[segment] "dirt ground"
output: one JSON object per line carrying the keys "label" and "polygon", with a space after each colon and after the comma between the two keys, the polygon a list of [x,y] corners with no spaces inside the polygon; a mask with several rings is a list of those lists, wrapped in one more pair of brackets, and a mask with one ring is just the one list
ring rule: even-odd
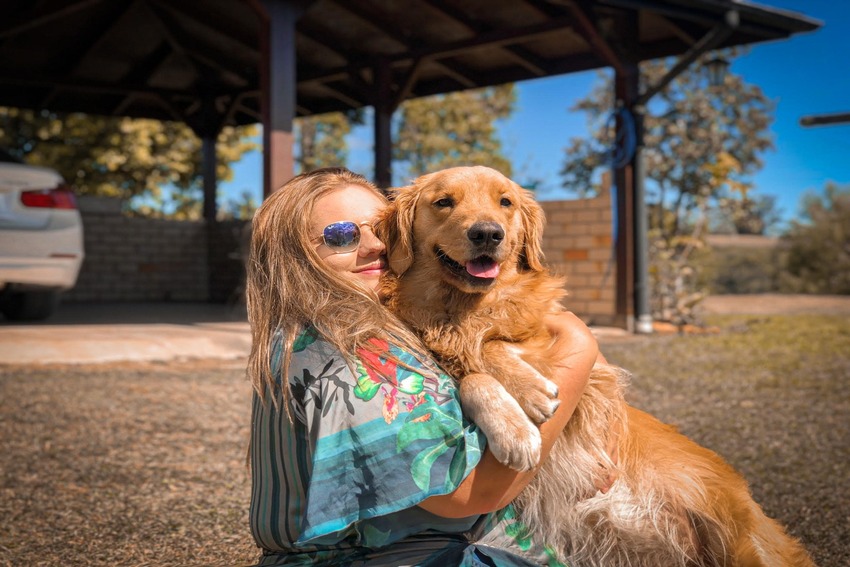
{"label": "dirt ground", "polygon": [[[245,360],[88,365],[0,366],[0,566],[245,566],[255,562],[259,554],[246,527],[250,485],[245,462],[251,389],[243,376]],[[763,296],[709,298],[705,305],[706,314],[752,314],[718,336],[647,338],[604,346],[607,357],[634,370],[632,402],[681,428],[689,436],[721,453],[749,479],[758,502],[809,547],[821,567],[850,566],[850,441],[848,435],[850,360],[850,298]],[[780,319],[779,332],[789,343],[776,345],[762,330],[775,314],[822,313],[803,337],[793,338],[793,318]],[[742,359],[738,345],[754,337],[762,342],[751,350],[755,369],[743,375],[733,373]],[[808,353],[809,345],[820,346],[820,320],[831,341],[828,351]]]}

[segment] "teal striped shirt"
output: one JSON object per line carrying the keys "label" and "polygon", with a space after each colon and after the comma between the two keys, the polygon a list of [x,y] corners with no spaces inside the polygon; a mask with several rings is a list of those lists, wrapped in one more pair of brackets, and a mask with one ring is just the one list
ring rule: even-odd
{"label": "teal striped shirt", "polygon": [[[335,348],[308,330],[297,340],[290,363],[290,420],[281,406],[254,395],[251,436],[252,491],[250,509],[250,529],[263,555],[258,565],[461,565],[492,564],[504,566],[546,564],[545,555],[524,539],[509,508],[498,514],[454,520],[435,516],[416,506],[428,497],[451,493],[479,462],[486,441],[477,428],[464,417],[453,381],[444,374],[425,369],[412,356],[385,343],[374,342],[383,351],[390,351],[406,365],[365,351],[350,367]],[[277,376],[282,350],[279,339],[274,343],[272,367]],[[488,546],[474,544],[486,532]]]}

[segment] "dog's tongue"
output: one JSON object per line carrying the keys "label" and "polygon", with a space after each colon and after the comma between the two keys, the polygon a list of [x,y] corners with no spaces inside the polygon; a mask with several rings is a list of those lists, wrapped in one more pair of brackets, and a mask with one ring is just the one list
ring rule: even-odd
{"label": "dog's tongue", "polygon": [[498,264],[493,260],[486,258],[482,258],[469,261],[466,265],[466,269],[468,273],[475,277],[482,278],[494,278],[498,276],[500,269]]}

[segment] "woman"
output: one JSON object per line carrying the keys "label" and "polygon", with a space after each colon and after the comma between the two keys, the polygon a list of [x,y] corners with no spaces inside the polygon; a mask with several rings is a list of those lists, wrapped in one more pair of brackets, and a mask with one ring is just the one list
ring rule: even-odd
{"label": "woman", "polygon": [[[298,175],[269,197],[255,214],[247,286],[248,309],[253,341],[248,372],[254,387],[251,451],[252,481],[250,528],[264,556],[258,565],[528,565],[557,564],[542,542],[531,542],[515,519],[511,503],[537,471],[518,473],[494,460],[480,431],[463,417],[454,383],[429,359],[418,338],[381,305],[376,289],[386,266],[384,246],[369,224],[386,204],[384,196],[366,179],[339,167]],[[553,418],[540,427],[546,455],[576,406],[598,352],[596,342],[582,323],[569,313],[551,319],[560,365],[555,376],[561,405]]]}

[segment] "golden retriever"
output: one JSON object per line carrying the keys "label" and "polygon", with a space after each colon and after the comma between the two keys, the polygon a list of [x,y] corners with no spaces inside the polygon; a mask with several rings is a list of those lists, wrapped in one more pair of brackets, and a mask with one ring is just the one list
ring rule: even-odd
{"label": "golden retriever", "polygon": [[[533,468],[540,456],[540,435],[533,422],[543,422],[556,410],[556,386],[545,377],[551,364],[547,358],[552,339],[542,321],[545,314],[560,311],[565,282],[549,274],[542,263],[541,238],[545,216],[529,192],[491,168],[456,167],[420,177],[412,185],[398,190],[378,228],[388,247],[388,261],[393,274],[385,283],[386,304],[419,334],[447,371],[460,379],[459,389],[464,409],[486,434],[489,446],[499,460],[519,470]],[[802,546],[766,515],[751,496],[745,480],[714,452],[704,448],[647,414],[624,402],[625,372],[612,366],[597,365],[578,407],[541,470],[516,501],[523,522],[565,559],[579,566],[642,566],[649,567],[698,566],[757,567],[814,566]],[[618,478],[606,493],[597,490],[604,463],[613,466],[605,448],[613,432],[617,433]]]}

